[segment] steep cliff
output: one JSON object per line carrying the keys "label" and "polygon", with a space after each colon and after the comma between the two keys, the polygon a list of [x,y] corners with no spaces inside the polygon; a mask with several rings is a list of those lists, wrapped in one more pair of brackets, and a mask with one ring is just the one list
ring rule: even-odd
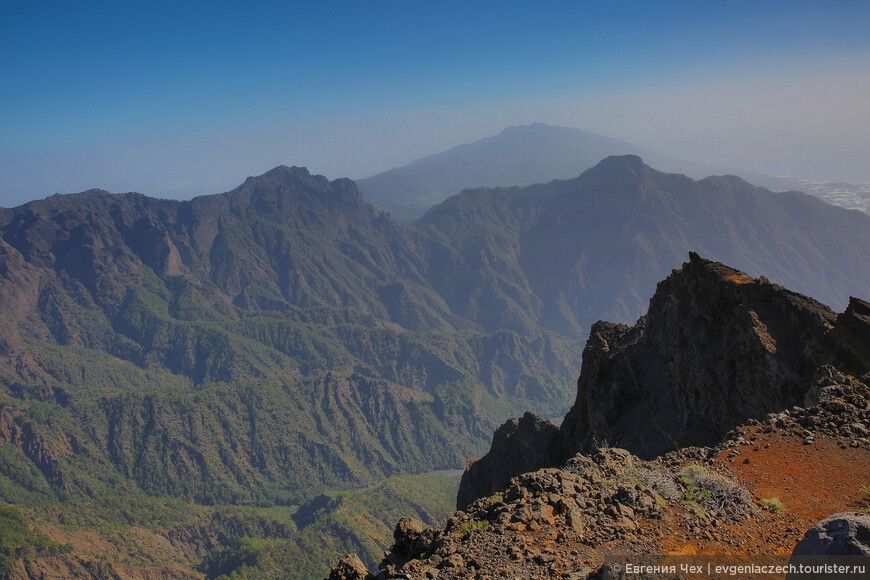
{"label": "steep cliff", "polygon": [[869,369],[858,360],[845,356],[847,348],[864,353],[863,346],[842,340],[849,334],[834,331],[840,324],[848,325],[855,317],[837,315],[829,307],[761,279],[756,280],[732,268],[691,255],[688,264],[659,284],[646,316],[633,327],[599,323],[594,326],[584,351],[577,400],[560,428],[560,456],[567,457],[606,441],[648,458],[682,447],[713,444],[735,425],[750,418],[759,419],[769,412],[801,404],[808,386],[820,364],[831,364],[851,374],[861,374]]}

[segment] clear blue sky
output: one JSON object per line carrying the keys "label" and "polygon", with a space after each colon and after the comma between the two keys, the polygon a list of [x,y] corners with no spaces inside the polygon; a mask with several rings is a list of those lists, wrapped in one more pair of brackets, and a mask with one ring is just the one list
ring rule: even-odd
{"label": "clear blue sky", "polygon": [[306,2],[54,2],[6,0],[0,27],[0,206],[11,206],[58,192],[74,192],[92,187],[170,197],[222,192],[278,164],[304,165],[329,177],[364,177],[459,144],[492,135],[511,125],[540,121],[592,130],[677,157],[768,172],[852,180],[870,177],[870,2],[737,1],[723,2],[436,2],[336,1]]}

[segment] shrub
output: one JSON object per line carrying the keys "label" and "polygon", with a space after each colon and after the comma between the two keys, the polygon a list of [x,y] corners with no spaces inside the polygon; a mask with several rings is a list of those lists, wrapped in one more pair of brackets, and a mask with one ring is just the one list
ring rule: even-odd
{"label": "shrub", "polygon": [[477,529],[485,529],[489,527],[489,522],[485,520],[472,520],[467,522],[466,522],[459,528],[460,534],[464,535],[472,530]]}
{"label": "shrub", "polygon": [[706,520],[708,514],[722,514],[730,520],[739,515],[745,516],[757,510],[747,489],[736,482],[708,469],[702,465],[692,464],[684,467],[675,475],[667,471],[657,472],[645,467],[633,469],[629,474],[633,479],[651,485],[657,502],[661,506],[666,505],[666,501],[679,502]]}
{"label": "shrub", "polygon": [[633,482],[652,486],[657,496],[664,499],[675,500],[681,496],[679,488],[673,478],[669,473],[657,473],[645,467],[641,467],[632,470],[630,473]]}
{"label": "shrub", "polygon": [[760,507],[769,511],[774,514],[779,514],[784,510],[784,506],[782,502],[779,498],[768,498],[760,500]]}
{"label": "shrub", "polygon": [[490,506],[502,503],[504,499],[503,492],[496,492],[496,493],[488,497],[484,501],[484,507],[490,507]]}
{"label": "shrub", "polygon": [[747,489],[736,482],[714,472],[710,472],[702,466],[687,466],[681,470],[679,480],[684,488],[682,497],[683,501],[688,503],[695,502],[708,511],[721,513],[730,519],[735,515],[747,515],[751,512],[756,511],[750,495]]}
{"label": "shrub", "polygon": [[691,464],[684,467],[683,470],[694,474],[703,475],[708,475],[709,473],[708,469],[702,465],[695,464]]}

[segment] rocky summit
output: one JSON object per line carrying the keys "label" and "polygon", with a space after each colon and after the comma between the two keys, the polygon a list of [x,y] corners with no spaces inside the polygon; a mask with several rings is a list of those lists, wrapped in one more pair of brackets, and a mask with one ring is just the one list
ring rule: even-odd
{"label": "rocky summit", "polygon": [[366,570],[349,557],[333,568],[329,579],[434,578],[615,578],[614,553],[628,558],[702,556],[778,557],[780,563],[809,554],[866,554],[866,517],[858,514],[870,508],[870,368],[866,365],[867,303],[853,297],[847,310],[839,315],[814,300],[693,254],[687,264],[660,283],[647,314],[633,327],[600,322],[593,327],[583,358],[577,401],[559,428],[529,413],[498,428],[489,454],[468,465],[458,497],[459,510],[438,530],[406,517],[396,525],[393,544],[376,572]]}
{"label": "rocky summit", "polygon": [[[532,467],[556,466],[578,452],[588,452],[604,444],[615,445],[647,459],[684,447],[717,444],[731,428],[749,419],[762,419],[767,413],[802,405],[819,366],[825,363],[857,376],[867,372],[869,321],[866,302],[853,297],[847,310],[839,315],[823,304],[767,281],[764,277],[754,279],[737,270],[690,253],[689,262],[658,285],[647,312],[633,327],[600,321],[593,325],[585,348],[576,401],[558,430],[539,419],[524,418],[525,422],[536,422],[535,429],[512,430],[509,423],[497,430],[490,453],[467,467],[458,496],[459,508],[506,485],[508,478]],[[507,445],[503,433],[517,431]],[[510,473],[505,471],[514,464],[523,467]],[[537,442],[531,445],[523,437],[526,433]]]}

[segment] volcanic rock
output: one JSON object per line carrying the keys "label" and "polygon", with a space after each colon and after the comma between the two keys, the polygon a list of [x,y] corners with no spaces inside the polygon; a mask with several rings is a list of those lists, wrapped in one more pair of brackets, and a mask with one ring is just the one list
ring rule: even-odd
{"label": "volcanic rock", "polygon": [[368,572],[365,566],[356,554],[350,554],[341,560],[331,571],[329,576],[329,580],[366,580],[373,577]]}
{"label": "volcanic rock", "polygon": [[534,470],[549,461],[549,444],[558,432],[557,427],[527,411],[522,418],[509,420],[495,431],[490,452],[480,460],[469,462],[461,481],[456,505],[461,508],[477,498],[491,495],[503,487],[504,483],[514,475]]}
{"label": "volcanic rock", "polygon": [[683,447],[716,445],[735,426],[750,419],[761,419],[770,413],[801,405],[821,366],[830,365],[829,376],[861,375],[867,371],[870,304],[853,298],[847,311],[839,315],[823,304],[760,278],[756,279],[723,264],[707,260],[692,252],[687,263],[658,285],[647,314],[632,326],[599,321],[592,328],[584,351],[576,401],[552,439],[546,439],[555,428],[519,429],[514,421],[498,430],[490,452],[467,469],[458,498],[459,507],[503,487],[511,476],[540,467],[558,465],[577,453],[587,453],[602,445],[616,445],[646,459]]}

